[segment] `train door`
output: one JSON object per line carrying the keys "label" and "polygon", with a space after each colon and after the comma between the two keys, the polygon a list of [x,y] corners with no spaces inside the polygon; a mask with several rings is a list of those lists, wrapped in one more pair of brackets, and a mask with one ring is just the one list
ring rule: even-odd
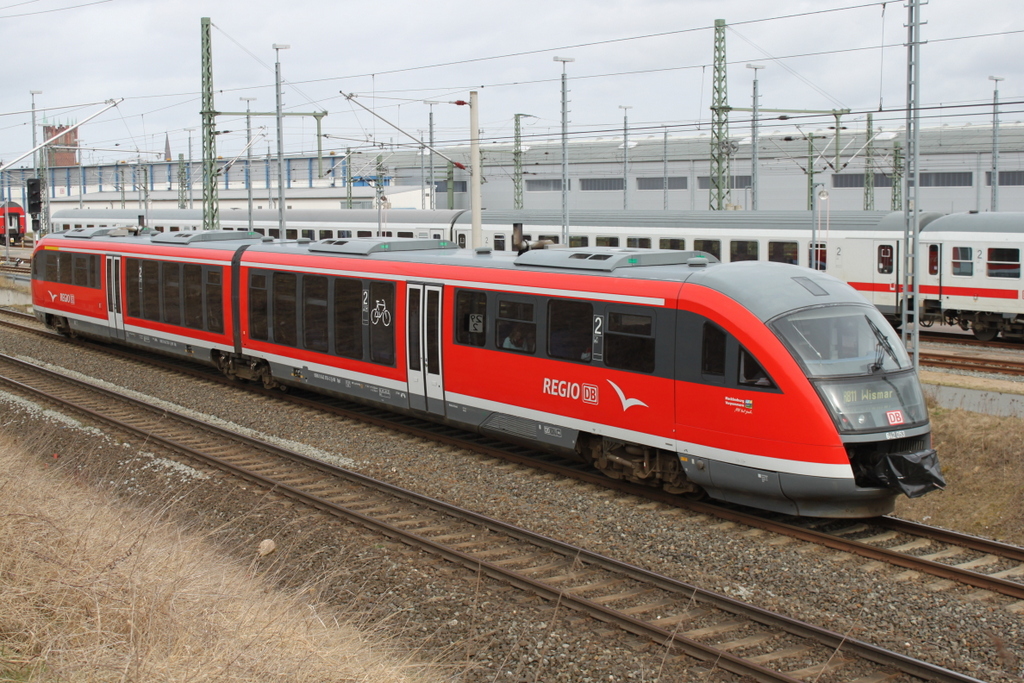
{"label": "train door", "polygon": [[121,267],[121,257],[107,255],[106,260],[106,296],[109,328],[112,337],[122,341],[125,337],[122,304]]}
{"label": "train door", "polygon": [[410,283],[407,288],[407,367],[410,407],[439,415],[444,415],[444,394],[442,368],[442,342],[441,338],[442,324],[442,286]]}
{"label": "train door", "polygon": [[899,289],[900,281],[898,250],[898,243],[893,240],[879,241],[875,240],[873,246],[875,263],[873,269],[873,292],[872,301],[884,315],[891,315],[901,310]]}

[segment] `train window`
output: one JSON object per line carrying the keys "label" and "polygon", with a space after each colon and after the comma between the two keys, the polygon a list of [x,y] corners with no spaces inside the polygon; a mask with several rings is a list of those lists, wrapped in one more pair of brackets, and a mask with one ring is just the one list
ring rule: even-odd
{"label": "train window", "polygon": [[301,237],[307,239],[314,240],[314,230],[310,229],[302,229],[301,232]]}
{"label": "train window", "polygon": [[205,303],[207,318],[207,330],[211,332],[220,333],[224,332],[223,316],[222,267],[207,267],[206,272]]}
{"label": "train window", "polygon": [[598,236],[595,240],[595,245],[598,247],[619,247],[619,238],[617,237]]}
{"label": "train window", "polygon": [[400,238],[413,238],[414,236],[413,232],[402,231],[398,231],[397,236]]}
{"label": "train window", "polygon": [[745,241],[734,240],[730,242],[730,262],[754,260],[758,260],[758,242],[754,241]]}
{"label": "train window", "polygon": [[495,325],[495,343],[498,348],[532,354],[536,352],[536,325],[534,321],[534,304],[504,300],[499,300],[497,317]]}
{"label": "train window", "polygon": [[569,241],[570,247],[585,247],[589,246],[589,236],[570,236]]}
{"label": "train window", "polygon": [[99,256],[90,254],[75,254],[73,262],[73,281],[74,285],[83,287],[96,288],[100,288],[99,275]]}
{"label": "train window", "polygon": [[727,335],[721,328],[711,322],[706,322],[703,327],[701,363],[701,373],[706,376],[725,377],[725,367]]}
{"label": "train window", "polygon": [[279,239],[280,237],[280,229],[276,228],[273,228],[268,230],[269,236],[275,239]]}
{"label": "train window", "polygon": [[58,281],[63,284],[73,284],[73,263],[72,254],[68,253],[63,253],[59,255],[58,262]]}
{"label": "train window", "polygon": [[363,283],[359,280],[348,278],[336,278],[334,282],[334,314],[335,354],[343,357],[363,359],[362,308]]}
{"label": "train window", "polygon": [[505,251],[506,249],[505,235],[501,234],[495,234],[493,238],[493,247],[494,251]]}
{"label": "train window", "polygon": [[822,271],[826,270],[827,264],[827,248],[825,242],[816,242],[809,245],[809,262],[813,269]]}
{"label": "train window", "polygon": [[321,276],[305,275],[302,280],[303,326],[303,342],[305,347],[314,351],[327,352],[329,348],[328,333],[328,317],[327,313],[328,283],[327,277]]}
{"label": "train window", "polygon": [[274,343],[290,346],[297,346],[297,274],[289,272],[274,272],[272,276],[272,305],[273,339]]}
{"label": "train window", "polygon": [[1021,271],[1020,264],[1020,250],[1017,248],[989,248],[987,262],[987,275],[991,277],[1019,279]]}
{"label": "train window", "polygon": [[973,276],[973,249],[970,247],[952,247],[952,275],[959,276]]}
{"label": "train window", "polygon": [[293,240],[297,239],[298,235],[298,231],[295,229],[286,229],[285,234],[287,240]]}
{"label": "train window", "polygon": [[268,340],[269,336],[268,316],[269,302],[267,287],[267,275],[260,273],[254,273],[250,275],[249,297],[249,310],[250,338],[258,340]]}
{"label": "train window", "polygon": [[457,244],[459,248],[465,248],[467,243],[466,235],[464,234],[458,234],[457,239]]}
{"label": "train window", "polygon": [[554,358],[586,362],[590,362],[593,337],[593,305],[586,302],[553,299],[548,303],[548,355]]}
{"label": "train window", "polygon": [[372,281],[370,285],[370,329],[369,333],[370,355],[371,361],[386,365],[395,365],[395,338],[393,320],[393,315],[395,299],[395,284],[391,282]]}
{"label": "train window", "polygon": [[338,238],[352,238],[352,230],[340,230],[335,233]]}
{"label": "train window", "polygon": [[553,244],[560,244],[560,235],[540,235],[538,239],[541,241],[547,241]]}
{"label": "train window", "polygon": [[768,260],[772,262],[777,262],[798,265],[798,255],[799,251],[797,242],[769,242],[768,247]]}
{"label": "train window", "polygon": [[894,250],[892,245],[883,244],[877,247],[877,272],[880,274],[889,274],[893,273],[894,267]]}
{"label": "train window", "polygon": [[160,321],[160,315],[159,262],[151,260],[142,260],[142,318],[153,321]]}
{"label": "train window", "polygon": [[318,239],[321,240],[330,239],[334,238],[333,231],[329,230],[320,230]]}
{"label": "train window", "polygon": [[939,245],[929,245],[928,266],[928,271],[930,275],[937,275],[939,271]]}
{"label": "train window", "polygon": [[253,232],[254,232],[261,235],[265,235],[265,229],[261,228],[254,228]]}
{"label": "train window", "polygon": [[738,381],[739,385],[754,386],[764,388],[773,388],[775,385],[764,370],[759,362],[745,349],[740,346],[739,365],[739,372]]}
{"label": "train window", "polygon": [[161,267],[161,277],[163,293],[162,310],[162,321],[170,325],[181,325],[181,265],[173,262],[162,262]]}
{"label": "train window", "polygon": [[607,332],[605,336],[604,361],[608,367],[632,371],[649,373],[655,370],[655,339],[653,333],[653,320],[652,316],[627,313],[609,312],[607,319]]}
{"label": "train window", "polygon": [[707,252],[717,259],[721,260],[721,248],[719,240],[705,240],[695,239],[693,245],[694,250]]}
{"label": "train window", "polygon": [[627,248],[651,248],[651,239],[644,237],[627,237]]}
{"label": "train window", "polygon": [[459,291],[456,296],[456,308],[455,315],[456,325],[455,336],[458,343],[476,346],[484,346],[486,342],[486,296],[485,292],[465,291]]}
{"label": "train window", "polygon": [[203,279],[202,266],[195,264],[185,264],[183,268],[184,296],[184,326],[195,329],[203,329],[204,314],[203,309],[203,293],[202,289]]}
{"label": "train window", "polygon": [[[127,298],[127,316],[139,318],[141,309],[141,259],[127,258],[125,265],[126,292]],[[47,271],[49,274],[50,266],[50,261],[47,264]],[[47,276],[47,280],[52,280]],[[53,268],[57,267],[54,263]]]}
{"label": "train window", "polygon": [[665,250],[685,250],[685,239],[667,238],[662,238],[659,242],[659,248]]}
{"label": "train window", "polygon": [[366,230],[359,230],[361,231],[357,231],[357,237],[363,238],[364,237],[372,237],[372,231]]}

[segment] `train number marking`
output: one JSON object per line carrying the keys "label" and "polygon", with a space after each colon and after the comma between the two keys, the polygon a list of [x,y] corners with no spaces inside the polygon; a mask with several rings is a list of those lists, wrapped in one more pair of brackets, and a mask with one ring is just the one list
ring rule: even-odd
{"label": "train number marking", "polygon": [[906,437],[906,432],[903,430],[898,430],[900,431],[888,432],[886,434],[886,439],[888,440],[901,439]]}

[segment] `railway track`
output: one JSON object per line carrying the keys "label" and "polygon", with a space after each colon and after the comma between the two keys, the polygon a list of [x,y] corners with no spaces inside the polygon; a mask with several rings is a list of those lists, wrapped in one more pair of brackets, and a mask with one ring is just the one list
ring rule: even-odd
{"label": "railway track", "polygon": [[924,662],[600,555],[293,452],[192,419],[6,356],[0,356],[0,369],[5,387],[41,402],[54,403],[114,429],[143,437],[150,446],[158,446],[241,478],[308,506],[433,554],[659,643],[674,655],[694,657],[741,676],[760,681],[810,681],[827,674],[829,679],[864,683],[887,680],[974,681],[978,679]]}
{"label": "railway track", "polygon": [[[295,391],[284,393],[249,383],[247,390],[297,404],[459,448],[698,513],[900,567],[1024,601],[1024,548],[889,517],[858,521],[805,519],[772,515],[761,511],[690,500],[655,489],[609,478],[583,464],[415,418],[319,395]],[[44,335],[63,342],[81,344],[102,352],[235,387],[241,386],[208,367],[139,351],[78,340],[66,340],[40,326],[32,316],[5,310],[0,323]],[[24,320],[28,327],[12,321]]]}
{"label": "railway track", "polygon": [[921,352],[919,356],[920,362],[924,366],[956,370],[962,370],[1014,376],[1024,376],[1024,361],[1018,361],[1004,358],[988,357],[972,357],[942,353]]}

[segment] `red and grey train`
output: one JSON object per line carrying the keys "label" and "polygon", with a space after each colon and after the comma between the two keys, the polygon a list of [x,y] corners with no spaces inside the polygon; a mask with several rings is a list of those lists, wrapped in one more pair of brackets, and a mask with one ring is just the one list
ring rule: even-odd
{"label": "red and grey train", "polygon": [[543,249],[517,253],[462,249],[448,240],[363,238],[277,240],[239,231],[157,233],[108,228],[76,228],[41,239],[34,252],[32,293],[36,315],[54,330],[200,360],[230,376],[346,397],[586,459],[608,474],[686,495],[700,495],[790,514],[835,517],[862,517],[888,513],[900,493],[917,496],[944,485],[930,438],[929,418],[917,376],[902,346],[883,316],[852,288],[827,274],[783,264],[753,261],[723,264],[700,252],[595,247]]}
{"label": "red and grey train", "polygon": [[24,209],[17,203],[10,201],[0,202],[0,216],[3,222],[3,231],[2,244],[22,244],[24,238],[26,233],[26,215]]}

